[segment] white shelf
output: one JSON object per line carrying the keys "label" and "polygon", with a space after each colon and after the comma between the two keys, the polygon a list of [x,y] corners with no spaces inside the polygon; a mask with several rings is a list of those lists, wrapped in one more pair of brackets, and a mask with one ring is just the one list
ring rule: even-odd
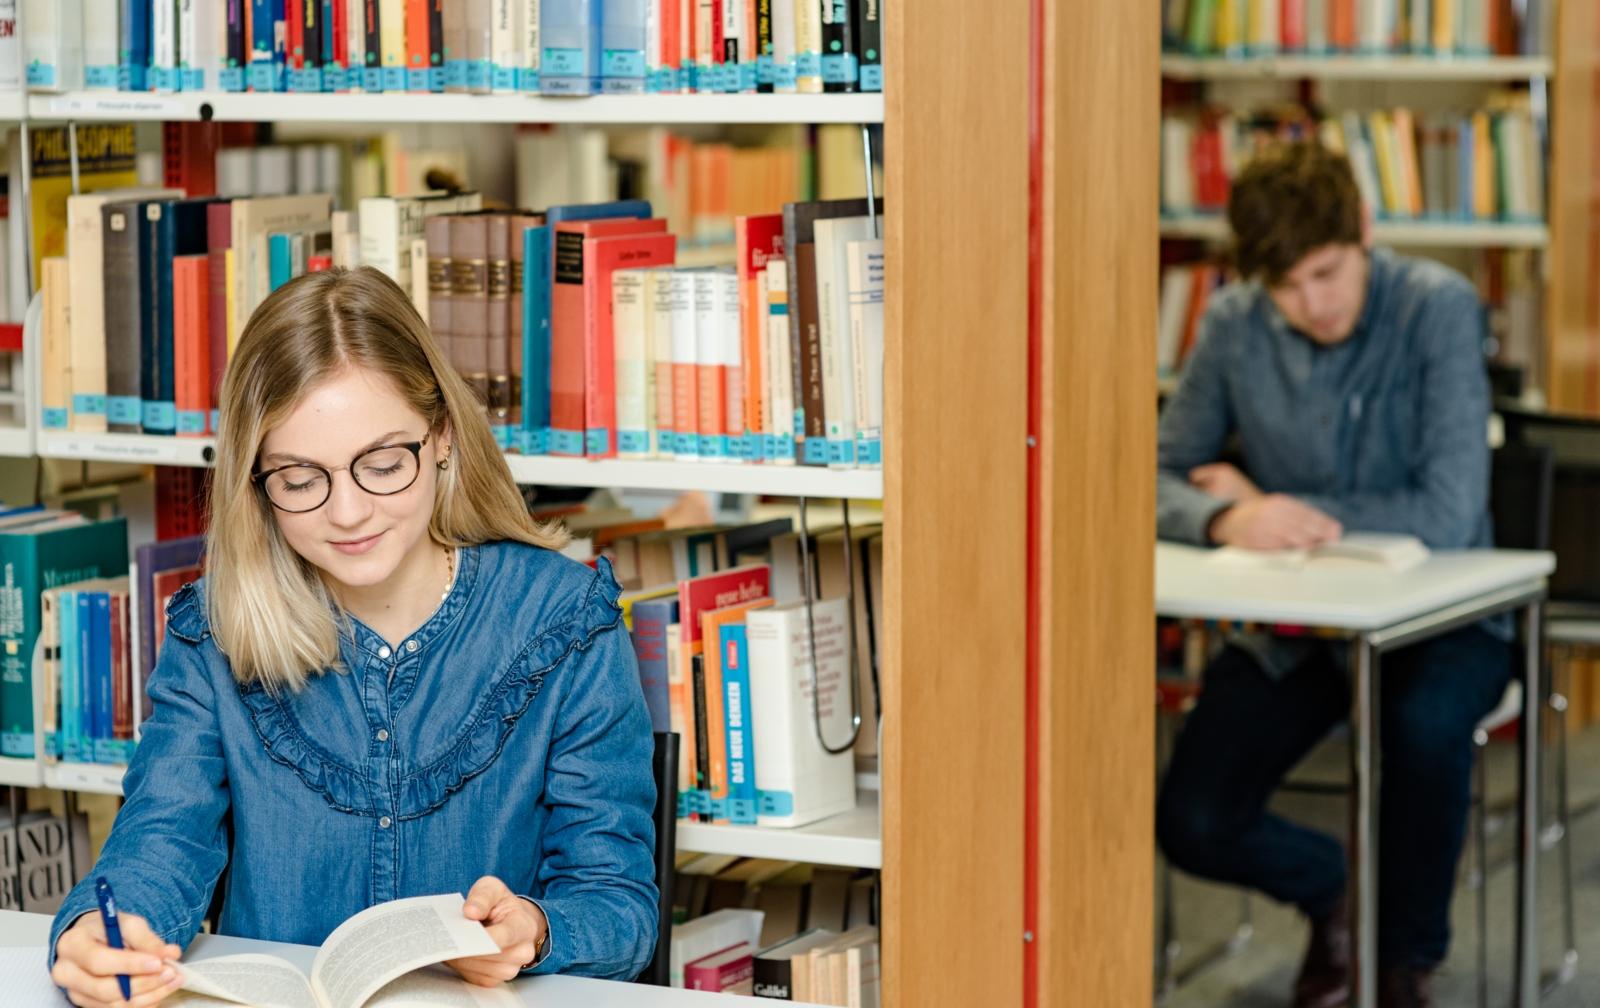
{"label": "white shelf", "polygon": [[1384,56],[1342,55],[1338,56],[1212,57],[1162,56],[1160,69],[1164,77],[1183,80],[1221,80],[1263,78],[1298,79],[1304,78],[1377,80],[1512,81],[1549,77],[1554,73],[1554,61],[1546,57]]}
{"label": "white shelf", "polygon": [[883,495],[883,475],[881,470],[832,470],[820,467],[656,461],[598,460],[544,456],[507,455],[507,461],[518,484],[534,484],[681,490],[824,498],[881,499]]}
{"label": "white shelf", "polygon": [[40,786],[42,782],[42,774],[41,765],[38,760],[12,757],[0,757],[0,785],[9,786],[34,787]]}
{"label": "white shelf", "polygon": [[36,120],[78,121],[181,120],[403,123],[420,122],[646,124],[727,123],[881,123],[885,115],[882,93],[821,95],[715,94],[609,95],[563,98],[522,95],[420,94],[325,94],[204,92],[165,94],[135,92],[83,91],[28,96],[27,115]]}
{"label": "white shelf", "polygon": [[36,455],[32,434],[26,427],[0,427],[0,457],[28,458]]}
{"label": "white shelf", "polygon": [[199,467],[209,465],[214,451],[214,439],[167,436],[156,436],[122,433],[91,434],[40,431],[38,438],[37,453],[40,457],[95,461],[190,466]]}
{"label": "white shelf", "polygon": [[43,786],[59,790],[116,795],[122,795],[122,782],[126,767],[110,765],[78,763],[57,763],[45,765],[43,775]]}
{"label": "white shelf", "polygon": [[776,859],[818,864],[877,869],[883,867],[879,799],[877,792],[858,790],[858,804],[855,810],[802,827],[786,829],[696,823],[680,820],[677,825],[677,849],[684,851]]}
{"label": "white shelf", "polygon": [[22,91],[12,90],[0,91],[0,121],[19,121],[25,117],[27,105],[26,96]]}
{"label": "white shelf", "polygon": [[[1549,244],[1549,229],[1542,224],[1469,223],[1419,221],[1415,222],[1379,221],[1374,224],[1374,240],[1380,244],[1413,247],[1543,248]],[[1160,232],[1163,237],[1223,241],[1230,235],[1226,220],[1219,215],[1161,219]]]}

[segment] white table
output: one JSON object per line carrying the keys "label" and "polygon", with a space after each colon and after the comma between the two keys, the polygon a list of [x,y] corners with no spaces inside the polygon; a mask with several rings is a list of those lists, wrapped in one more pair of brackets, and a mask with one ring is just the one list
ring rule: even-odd
{"label": "white table", "polygon": [[[578,1006],[593,1008],[729,1008],[735,999],[753,1003],[759,999],[564,976],[522,977],[510,986],[525,1005],[547,1008]],[[254,952],[280,956],[308,973],[316,951],[314,947],[202,934],[197,936],[184,955],[185,961],[196,961],[221,955]],[[0,946],[44,946],[48,942],[51,916],[0,910]],[[62,1008],[71,1004],[62,996],[36,1005],[4,1000],[8,1008]]]}
{"label": "white table", "polygon": [[1556,565],[1551,553],[1489,550],[1434,553],[1424,564],[1401,574],[1356,565],[1289,570],[1229,566],[1209,559],[1207,550],[1161,542],[1156,549],[1156,615],[1269,631],[1290,627],[1349,640],[1352,684],[1351,755],[1353,792],[1350,855],[1355,884],[1353,1006],[1371,1008],[1376,1004],[1377,864],[1378,791],[1376,777],[1377,704],[1375,686],[1381,655],[1507,611],[1523,609],[1526,653],[1522,719],[1519,741],[1522,801],[1520,806],[1516,976],[1517,1004],[1529,1008],[1537,1004],[1539,975],[1537,947],[1537,850],[1542,654],[1542,610],[1547,578]]}

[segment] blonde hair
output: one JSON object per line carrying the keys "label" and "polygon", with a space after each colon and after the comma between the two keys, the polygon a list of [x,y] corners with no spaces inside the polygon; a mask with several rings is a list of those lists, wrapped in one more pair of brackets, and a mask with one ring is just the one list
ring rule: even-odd
{"label": "blonde hair", "polygon": [[300,689],[311,675],[339,666],[340,612],[317,569],[294,551],[283,538],[269,505],[251,480],[264,435],[282,423],[312,388],[350,367],[385,376],[408,406],[427,420],[430,433],[453,432],[449,469],[440,471],[428,534],[448,548],[506,539],[556,549],[565,543],[565,532],[535,523],[494,440],[480,402],[443,355],[428,328],[399,286],[375,269],[364,267],[311,273],[285,283],[255,310],[239,339],[222,381],[216,463],[210,492],[206,605],[211,631],[241,684],[259,683],[270,690]]}

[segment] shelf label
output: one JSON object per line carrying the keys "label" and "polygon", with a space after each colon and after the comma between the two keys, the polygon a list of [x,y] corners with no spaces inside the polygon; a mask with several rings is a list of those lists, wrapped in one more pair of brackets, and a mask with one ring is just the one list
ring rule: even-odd
{"label": "shelf label", "polygon": [[50,100],[49,105],[52,114],[66,116],[82,115],[105,116],[142,116],[171,119],[195,118],[196,112],[183,100],[127,96],[109,96],[103,97],[64,97]]}
{"label": "shelf label", "polygon": [[[162,444],[160,438],[139,436],[125,441],[93,438],[63,438],[50,440],[43,446],[58,456],[78,458],[98,458],[144,462],[170,462],[178,460],[180,453],[178,444]],[[190,441],[187,446],[195,446],[195,442]]]}

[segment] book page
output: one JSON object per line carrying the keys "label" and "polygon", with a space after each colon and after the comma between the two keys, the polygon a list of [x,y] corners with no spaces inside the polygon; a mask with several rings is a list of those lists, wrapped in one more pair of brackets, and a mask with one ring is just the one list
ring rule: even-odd
{"label": "book page", "polygon": [[437,966],[403,975],[390,982],[364,1003],[364,1008],[518,1008],[521,1003],[507,987],[482,988],[469,984],[446,967]]}
{"label": "book page", "polygon": [[307,978],[290,964],[276,957],[256,954],[242,954],[175,964],[183,977],[183,989],[212,998],[266,1008],[320,1008]]}
{"label": "book page", "polygon": [[481,924],[463,917],[464,897],[458,893],[396,900],[367,909],[343,922],[323,943],[312,968],[312,985],[323,1008],[359,1008],[373,993],[395,978],[424,966],[460,957],[492,954],[500,950]]}

